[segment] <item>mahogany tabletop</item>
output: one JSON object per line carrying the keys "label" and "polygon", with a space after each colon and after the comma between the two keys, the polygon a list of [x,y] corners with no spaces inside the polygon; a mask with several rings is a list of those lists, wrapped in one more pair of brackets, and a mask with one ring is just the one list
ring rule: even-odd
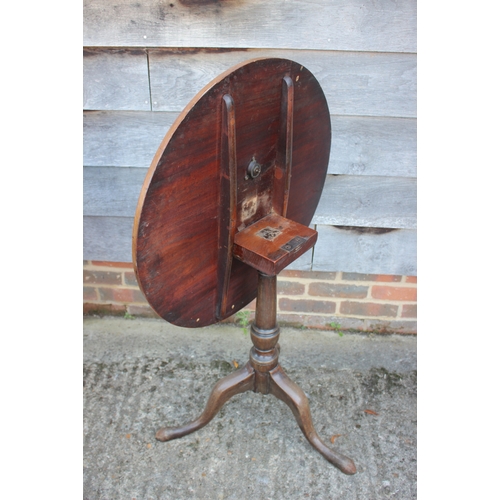
{"label": "mahogany tabletop", "polygon": [[133,231],[133,261],[138,282],[146,298],[158,315],[173,324],[186,327],[202,327],[221,321],[244,307],[256,297],[258,271],[232,256],[232,245],[235,235],[268,215],[276,213],[305,226],[310,224],[323,189],[329,160],[331,136],[330,114],[323,91],[313,74],[300,64],[286,59],[266,58],[247,61],[224,72],[198,92],[176,120],[161,143],[148,171],[138,200]]}

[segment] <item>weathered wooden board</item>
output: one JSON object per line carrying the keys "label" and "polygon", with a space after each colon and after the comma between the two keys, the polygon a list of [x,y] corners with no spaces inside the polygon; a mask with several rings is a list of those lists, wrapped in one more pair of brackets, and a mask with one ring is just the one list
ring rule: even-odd
{"label": "weathered wooden board", "polygon": [[318,232],[318,241],[314,248],[313,271],[337,271],[363,273],[372,273],[406,275],[417,275],[417,231],[413,229],[400,229],[387,232],[383,230],[356,228],[343,228],[319,225],[315,227]]}
{"label": "weathered wooden board", "polygon": [[316,224],[323,224],[383,228],[416,228],[417,206],[417,188],[416,179],[395,177],[349,176],[334,176],[328,175],[325,184],[321,198],[312,222]]}
{"label": "weathered wooden board", "polygon": [[[416,228],[416,180],[411,178],[356,176],[332,176],[328,175],[320,202],[313,219],[313,224],[326,224],[382,228]],[[141,187],[147,171],[140,168],[84,167],[84,215],[133,217]]]}
{"label": "weathered wooden board", "polygon": [[151,110],[147,54],[144,49],[127,50],[109,49],[105,51],[99,50],[85,49],[83,55],[83,109],[94,110]]}
{"label": "weathered wooden board", "polygon": [[387,118],[331,116],[332,137],[330,161],[328,173],[335,174],[411,177],[417,177],[417,120],[404,118]]}
{"label": "weathered wooden board", "polygon": [[[416,177],[416,119],[411,119],[332,116],[332,142],[328,174],[341,174]],[[176,117],[178,113],[148,112],[85,112],[84,117],[84,164],[90,166],[119,166],[148,167],[161,141]]]}
{"label": "weathered wooden board", "polygon": [[298,51],[288,50],[209,51],[199,50],[172,51],[168,50],[149,50],[149,58],[151,82],[152,109],[156,111],[181,111],[197,92],[219,74],[236,64],[255,57],[280,57],[293,60],[303,65],[313,73],[318,80],[325,94],[331,114],[373,116],[416,117],[416,70],[417,62],[415,54],[320,51],[302,50]]}
{"label": "weathered wooden board", "polygon": [[141,168],[92,167],[84,167],[83,172],[83,215],[95,216],[133,217],[135,212],[141,188],[148,170]]}
{"label": "weathered wooden board", "polygon": [[[319,81],[325,94],[331,114],[369,116],[416,117],[416,54],[373,53],[297,50],[262,50],[212,51],[192,50],[148,50],[151,82],[152,110],[181,112],[194,95],[206,84],[229,67],[255,57],[280,57],[296,61],[308,68]],[[84,51],[84,109],[103,110],[150,110],[147,54],[144,50],[91,49]]]}
{"label": "weathered wooden board", "polygon": [[286,269],[292,270],[311,271],[312,267],[313,247],[289,265]]}
{"label": "weathered wooden board", "polygon": [[127,217],[94,217],[84,216],[83,221],[83,260],[98,260],[120,262],[132,262],[132,236],[133,218]]}
{"label": "weathered wooden board", "polygon": [[[83,260],[99,260],[117,262],[132,262],[132,236],[133,218],[129,217],[93,216],[84,216],[83,221]],[[287,269],[310,271],[312,264],[312,248],[290,265]]]}
{"label": "weathered wooden board", "polygon": [[[312,270],[333,272],[334,271],[413,275],[417,275],[416,252],[416,230],[398,230],[376,235],[376,230],[359,234],[360,229],[341,229],[331,226],[317,225],[318,241],[314,249],[314,258]],[[85,260],[97,260],[123,262],[132,262],[131,246],[133,218],[125,217],[101,217],[85,216],[83,226],[84,239],[83,256]],[[287,268],[289,269],[310,270],[311,250]]]}
{"label": "weathered wooden board", "polygon": [[417,0],[376,0],[369,2],[362,0],[291,0],[284,2],[271,2],[263,0],[228,0],[209,2],[205,0],[150,0],[139,2],[135,0],[84,0],[84,46],[175,47],[220,47],[283,48],[393,52],[416,52],[416,24]]}
{"label": "weathered wooden board", "polygon": [[166,133],[179,113],[127,112],[94,112],[84,112],[83,131],[83,164],[90,166],[149,167],[154,155]]}

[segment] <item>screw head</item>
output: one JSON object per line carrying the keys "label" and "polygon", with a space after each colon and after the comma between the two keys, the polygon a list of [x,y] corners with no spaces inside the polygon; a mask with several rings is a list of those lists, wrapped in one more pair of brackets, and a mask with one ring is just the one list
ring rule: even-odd
{"label": "screw head", "polygon": [[254,179],[255,178],[259,176],[262,170],[262,168],[260,164],[254,159],[252,159],[247,169],[247,172],[250,177]]}

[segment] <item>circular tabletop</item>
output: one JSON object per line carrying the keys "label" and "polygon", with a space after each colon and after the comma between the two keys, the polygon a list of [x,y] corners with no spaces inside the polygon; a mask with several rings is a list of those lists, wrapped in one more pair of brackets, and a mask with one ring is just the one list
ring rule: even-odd
{"label": "circular tabletop", "polygon": [[[147,300],[158,315],[173,324],[186,327],[202,327],[221,321],[244,307],[257,296],[257,270],[231,256],[231,232],[239,232],[276,210],[282,201],[276,199],[283,196],[283,170],[279,165],[289,145],[288,158],[292,168],[289,177],[286,218],[304,225],[310,224],[321,195],[328,167],[331,137],[330,115],[324,94],[316,78],[302,65],[286,59],[265,58],[248,61],[232,68],[220,75],[206,86],[195,96],[176,120],[161,143],[146,176],[137,205],[133,233],[133,260],[138,283]],[[224,296],[224,309],[220,307],[222,292]],[[229,191],[235,194],[230,208],[231,197]]]}

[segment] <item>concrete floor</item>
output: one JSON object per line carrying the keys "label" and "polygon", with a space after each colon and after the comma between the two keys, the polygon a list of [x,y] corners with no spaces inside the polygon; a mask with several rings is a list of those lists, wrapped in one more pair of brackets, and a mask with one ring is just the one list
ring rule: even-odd
{"label": "concrete floor", "polygon": [[251,343],[249,334],[236,326],[227,324],[192,330],[175,327],[163,321],[150,319],[86,318],[84,322],[84,499],[310,499],[370,500],[391,498],[406,500],[417,499],[417,388],[416,365],[417,341],[415,336],[380,336],[282,328],[280,340],[281,350],[280,361],[285,371],[307,394],[316,430],[325,443],[353,459],[359,472],[352,476],[344,475],[323,458],[305,439],[288,407],[273,396],[249,392],[233,397],[206,427],[182,438],[165,443],[155,441],[155,432],[161,426],[182,424],[195,418],[201,413],[215,382],[247,361]]}

